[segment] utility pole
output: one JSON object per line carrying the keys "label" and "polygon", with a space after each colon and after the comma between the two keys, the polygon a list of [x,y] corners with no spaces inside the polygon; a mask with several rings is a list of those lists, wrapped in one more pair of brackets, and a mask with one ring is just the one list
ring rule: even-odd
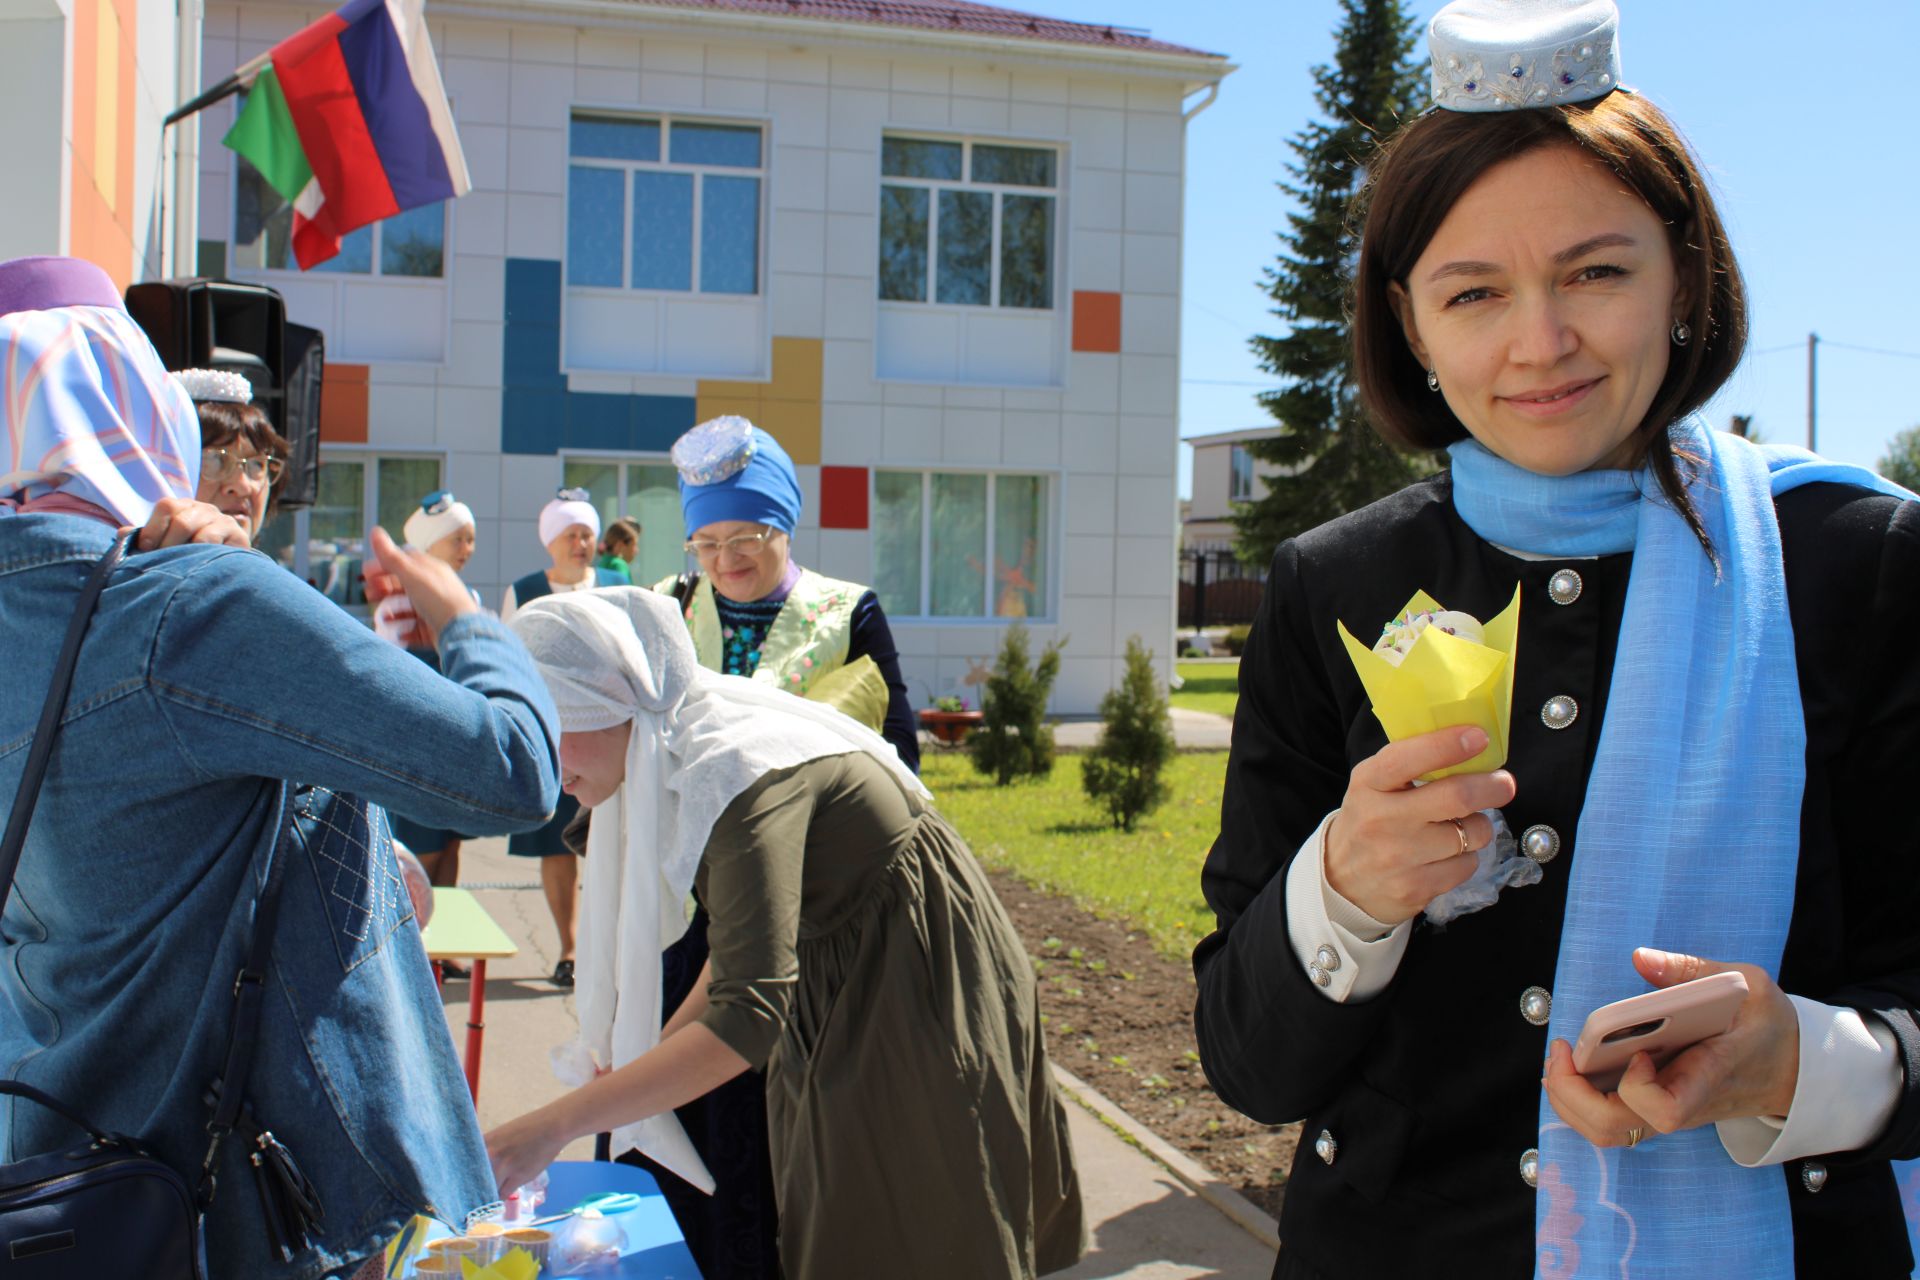
{"label": "utility pole", "polygon": [[1807,447],[1810,453],[1817,451],[1816,416],[1816,353],[1818,340],[1817,333],[1810,333],[1808,337],[1807,356]]}

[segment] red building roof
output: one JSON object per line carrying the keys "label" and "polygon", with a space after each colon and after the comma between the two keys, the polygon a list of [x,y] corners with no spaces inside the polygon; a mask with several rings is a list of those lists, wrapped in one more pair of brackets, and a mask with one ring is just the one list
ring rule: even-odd
{"label": "red building roof", "polygon": [[1060,20],[963,0],[638,0],[662,6],[784,16],[871,25],[901,27],[1144,52],[1214,58],[1223,56],[1153,39],[1146,32],[1131,28]]}

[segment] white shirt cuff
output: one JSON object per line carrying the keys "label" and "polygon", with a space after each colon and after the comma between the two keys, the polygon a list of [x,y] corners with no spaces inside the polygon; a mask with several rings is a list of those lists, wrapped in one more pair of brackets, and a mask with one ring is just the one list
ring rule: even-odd
{"label": "white shirt cuff", "polygon": [[1892,1029],[1852,1008],[1831,1006],[1790,994],[1799,1024],[1799,1068],[1792,1110],[1787,1117],[1752,1117],[1716,1122],[1719,1138],[1733,1161],[1748,1168],[1774,1165],[1809,1156],[1860,1149],[1873,1143],[1884,1132],[1898,1104],[1902,1082],[1902,1062]]}
{"label": "white shirt cuff", "polygon": [[1377,995],[1391,983],[1410,937],[1411,921],[1394,927],[1377,921],[1334,890],[1326,881],[1324,866],[1325,838],[1334,814],[1329,814],[1301,847],[1288,872],[1286,895],[1289,936],[1296,959],[1325,996],[1337,1003],[1361,1002]]}

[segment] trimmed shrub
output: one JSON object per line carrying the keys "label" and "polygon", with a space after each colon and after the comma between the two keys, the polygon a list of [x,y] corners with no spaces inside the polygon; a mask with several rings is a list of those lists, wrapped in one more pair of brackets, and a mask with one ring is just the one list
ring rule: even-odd
{"label": "trimmed shrub", "polygon": [[1065,638],[1046,645],[1037,663],[1030,666],[1030,638],[1023,622],[1008,626],[1002,648],[982,692],[982,722],[969,738],[969,749],[975,769],[1003,786],[1016,779],[1049,775],[1055,762],[1053,729],[1044,722],[1047,701],[1060,667],[1059,651],[1065,645]]}
{"label": "trimmed shrub", "polygon": [[1160,806],[1169,797],[1171,789],[1161,776],[1177,750],[1165,692],[1152,664],[1152,655],[1135,635],[1128,640],[1125,674],[1121,685],[1104,696],[1100,710],[1104,728],[1099,742],[1083,760],[1083,790],[1092,801],[1105,807],[1113,825],[1131,833],[1137,819]]}

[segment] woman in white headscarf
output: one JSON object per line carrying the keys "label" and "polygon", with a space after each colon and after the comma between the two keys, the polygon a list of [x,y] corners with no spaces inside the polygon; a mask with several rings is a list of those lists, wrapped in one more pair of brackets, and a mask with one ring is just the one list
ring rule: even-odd
{"label": "woman in white headscarf", "polygon": [[[792,1280],[902,1274],[926,1280],[1035,1276],[1070,1265],[1084,1248],[1079,1194],[1063,1114],[1049,1074],[1029,958],[976,862],[885,739],[830,708],[701,668],[672,600],[637,588],[616,588],[539,599],[513,621],[561,709],[563,787],[598,812],[589,837],[578,987],[582,1042],[610,1072],[487,1137],[501,1187],[524,1184],[576,1136],[613,1129],[616,1152],[635,1147],[698,1185],[712,1186],[671,1110],[750,1068],[765,1065],[783,1271]],[[659,1017],[661,948],[685,929],[687,892],[697,893],[711,915],[711,955],[702,981],[663,1030]]]}

